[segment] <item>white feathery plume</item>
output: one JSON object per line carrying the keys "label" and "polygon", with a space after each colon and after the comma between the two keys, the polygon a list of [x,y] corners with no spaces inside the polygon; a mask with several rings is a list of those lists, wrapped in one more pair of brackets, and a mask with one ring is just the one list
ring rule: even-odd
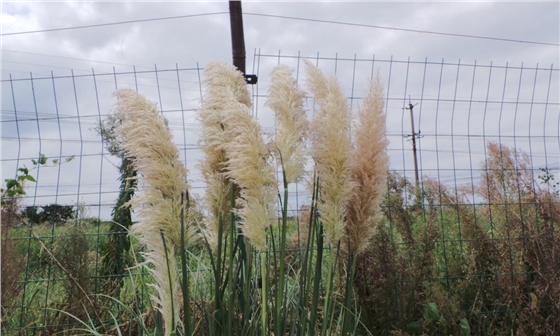
{"label": "white feathery plume", "polygon": [[[180,227],[182,203],[181,196],[188,189],[187,170],[179,158],[178,152],[164,118],[157,112],[155,104],[150,102],[133,90],[124,89],[114,92],[118,100],[115,111],[122,123],[116,130],[127,156],[131,158],[139,176],[139,190],[131,201],[132,209],[137,211],[140,221],[132,226],[130,233],[138,239],[146,248],[144,264],[151,264],[155,267],[150,269],[156,281],[152,286],[157,290],[157,296],[152,296],[163,316],[166,336],[174,333],[179,317],[180,306],[178,298],[179,286],[175,253],[180,247],[181,232]],[[185,246],[193,243],[197,236],[196,229],[185,220]]]}
{"label": "white feathery plume", "polygon": [[[258,121],[250,114],[251,102],[245,80],[240,72],[234,67],[222,62],[215,62],[208,65],[206,73],[206,84],[207,91],[200,115],[204,128],[201,143],[206,156],[200,166],[208,186],[211,190],[207,198],[207,208],[218,209],[224,202],[221,195],[226,186],[224,181],[233,181],[240,190],[235,211],[241,219],[241,231],[260,252],[266,249],[266,228],[276,221],[276,183],[273,166],[269,162],[269,154]],[[205,233],[210,238],[217,236],[217,218],[215,214],[207,223]],[[211,177],[213,172],[218,172],[219,177]],[[216,181],[215,178],[223,179],[225,175],[227,179]]]}
{"label": "white feathery plume", "polygon": [[274,142],[277,148],[276,155],[285,173],[287,184],[294,182],[301,178],[304,173],[305,159],[305,138],[308,124],[303,106],[305,97],[305,92],[299,88],[290,68],[284,65],[279,65],[272,70],[271,77],[271,83],[267,105],[274,111],[276,119],[276,133]]}
{"label": "white feathery plume", "polygon": [[378,221],[381,213],[379,207],[382,201],[387,185],[388,158],[386,150],[388,144],[385,134],[385,124],[386,118],[384,110],[384,90],[378,73],[374,81],[370,84],[362,101],[362,105],[357,114],[357,121],[354,129],[355,150],[353,156],[351,171],[351,178],[354,184],[346,214],[348,241],[343,238],[345,249],[358,254],[366,249],[372,236],[376,230]]}
{"label": "white feathery plume", "polygon": [[236,210],[241,219],[241,226],[242,232],[256,249],[260,251],[266,250],[266,228],[276,221],[276,206],[277,184],[274,173],[274,168],[270,162],[270,155],[262,135],[261,129],[256,119],[250,115],[250,111],[245,105],[234,101],[225,105],[226,111],[225,125],[229,140],[225,145],[228,158],[228,176],[240,187],[240,197],[238,201],[240,208]]}
{"label": "white feathery plume", "polygon": [[204,154],[204,159],[199,162],[198,166],[206,183],[205,202],[205,207],[208,212],[209,216],[204,219],[204,226],[203,233],[213,251],[217,248],[220,217],[223,225],[227,224],[230,208],[230,180],[226,174],[226,163],[227,159],[224,145],[227,141],[225,130],[225,105],[233,99],[248,108],[251,106],[251,101],[244,78],[238,75],[233,67],[223,62],[212,62],[205,69],[205,78],[203,85],[205,91],[201,108],[198,113],[198,117],[202,125],[202,131],[199,141],[199,146]]}
{"label": "white feathery plume", "polygon": [[352,145],[350,134],[351,115],[346,99],[336,78],[326,78],[317,67],[313,66],[308,60],[304,60],[308,77],[308,85],[315,98],[315,102],[320,106],[311,124],[312,156],[316,164],[319,184],[319,198],[317,206],[325,229],[325,236],[330,243],[336,245],[345,232],[345,208],[350,196],[352,185],[350,177]]}

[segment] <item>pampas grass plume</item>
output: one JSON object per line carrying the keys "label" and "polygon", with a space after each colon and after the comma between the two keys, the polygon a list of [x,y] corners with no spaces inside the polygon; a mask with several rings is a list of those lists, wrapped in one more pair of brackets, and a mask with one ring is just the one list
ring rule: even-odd
{"label": "pampas grass plume", "polygon": [[[133,90],[124,89],[114,92],[117,100],[116,112],[122,123],[116,130],[126,154],[132,160],[134,167],[139,173],[140,190],[135,195],[132,201],[132,208],[137,211],[140,221],[132,226],[131,233],[146,247],[145,262],[154,266],[151,270],[156,282],[153,286],[158,294],[152,298],[158,305],[164,319],[166,336],[173,333],[179,320],[179,303],[178,296],[179,286],[175,256],[175,252],[180,244],[181,235],[180,228],[182,201],[180,196],[188,189],[186,168],[179,160],[178,150],[174,143],[170,132],[163,117],[156,111],[156,105],[150,102]],[[185,246],[193,243],[196,238],[195,226],[187,226],[185,234]],[[162,234],[165,238],[165,249]]]}
{"label": "pampas grass plume", "polygon": [[352,187],[352,183],[349,177],[351,168],[350,163],[352,148],[350,133],[351,115],[344,95],[336,78],[326,78],[319,69],[312,65],[309,61],[305,60],[309,88],[319,106],[318,110],[311,124],[312,156],[316,164],[320,189],[318,207],[325,230],[326,237],[329,242],[336,245],[343,235],[345,226],[344,218],[346,205],[349,199]]}
{"label": "pampas grass plume", "polygon": [[276,154],[284,170],[287,184],[295,182],[302,177],[304,173],[305,157],[305,138],[308,124],[303,106],[305,97],[305,92],[298,88],[297,81],[293,78],[291,69],[284,65],[279,65],[272,70],[271,77],[271,85],[269,91],[269,98],[267,104],[274,112],[276,117],[276,129],[275,144],[277,148]]}
{"label": "pampas grass plume", "polygon": [[233,101],[250,109],[251,101],[244,78],[238,74],[232,66],[222,62],[212,62],[205,68],[205,78],[203,85],[205,92],[198,117],[202,125],[202,131],[199,141],[199,146],[204,154],[204,159],[199,162],[198,166],[206,183],[205,205],[208,215],[204,220],[204,235],[213,251],[217,249],[220,220],[222,225],[226,224],[230,203],[230,180],[226,173],[227,160],[225,146],[228,141],[225,127],[226,111],[224,107]]}
{"label": "pampas grass plume", "polygon": [[378,73],[375,80],[370,84],[362,101],[362,105],[358,112],[356,124],[354,130],[355,150],[353,156],[351,170],[351,179],[354,183],[347,209],[346,217],[348,240],[343,242],[347,250],[356,254],[365,250],[371,237],[375,232],[380,215],[380,207],[387,182],[388,160],[386,151],[387,143],[385,132],[384,91]]}
{"label": "pampas grass plume", "polygon": [[228,154],[228,175],[241,189],[239,204],[240,208],[237,212],[242,221],[242,232],[259,251],[264,251],[266,247],[266,228],[276,221],[276,192],[277,185],[274,174],[274,168],[269,161],[269,154],[257,121],[249,114],[249,110],[241,104],[236,102],[232,102],[226,105],[228,111],[226,121],[227,131],[230,135],[230,140],[225,147]]}
{"label": "pampas grass plume", "polygon": [[[224,142],[224,147],[227,157],[227,176],[233,180],[240,188],[240,197],[238,201],[239,209],[236,210],[241,219],[241,228],[243,233],[257,250],[262,251],[266,250],[266,228],[276,221],[276,204],[277,184],[274,174],[274,167],[270,164],[269,153],[263,138],[261,129],[257,121],[250,113],[250,106],[236,94],[237,90],[229,90],[229,96],[223,102],[221,106],[223,110],[223,124],[227,141]],[[241,73],[232,66],[227,66],[229,70],[223,75],[229,78],[237,76],[239,82],[244,81]]]}

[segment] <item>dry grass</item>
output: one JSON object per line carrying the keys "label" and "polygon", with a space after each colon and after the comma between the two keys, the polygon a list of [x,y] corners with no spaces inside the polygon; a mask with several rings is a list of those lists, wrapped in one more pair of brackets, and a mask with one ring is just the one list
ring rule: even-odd
{"label": "dry grass", "polygon": [[[268,147],[264,141],[260,127],[256,119],[250,113],[249,107],[231,95],[230,99],[226,100],[222,106],[224,110],[224,118],[223,122],[227,140],[224,144],[227,160],[227,175],[240,189],[240,195],[236,212],[242,220],[241,229],[244,236],[248,238],[253,246],[262,251],[266,249],[266,228],[276,221],[276,202],[277,184]],[[240,72],[231,67],[230,71],[242,81],[243,77]]]}
{"label": "dry grass", "polygon": [[274,142],[276,147],[277,160],[280,162],[285,174],[286,184],[294,183],[303,176],[306,159],[305,143],[308,127],[304,107],[305,92],[299,88],[296,81],[293,77],[292,72],[287,66],[280,65],[275,67],[271,74],[271,85],[269,89],[269,98],[267,104],[274,111],[276,119],[276,133]]}
{"label": "dry grass", "polygon": [[345,213],[346,205],[349,200],[353,185],[350,179],[352,145],[350,134],[351,117],[346,99],[336,78],[326,78],[319,69],[306,60],[305,60],[309,88],[319,108],[311,124],[312,156],[315,162],[320,189],[318,207],[325,230],[325,234],[327,241],[336,246],[345,233]]}
{"label": "dry grass", "polygon": [[[467,318],[473,335],[551,335],[560,333],[560,241],[557,232],[560,219],[560,198],[554,191],[537,184],[527,154],[497,143],[489,143],[480,184],[458,190],[441,184],[435,180],[423,177],[422,193],[417,193],[412,185],[401,177],[390,175],[390,191],[385,198],[383,208],[388,223],[380,227],[373,237],[373,243],[360,258],[355,283],[362,309],[362,320],[375,335],[391,329],[406,334],[414,323],[427,335],[461,334],[460,319]],[[424,321],[423,306],[434,302],[446,323],[436,323]],[[473,189],[482,200],[481,204],[471,204],[467,195],[473,196]],[[423,195],[423,206],[415,205],[414,195]]]}
{"label": "dry grass", "polygon": [[208,214],[204,221],[204,234],[212,249],[216,250],[219,227],[218,222],[229,224],[231,181],[227,175],[227,158],[225,146],[227,141],[224,122],[227,102],[235,101],[247,108],[251,108],[251,101],[244,78],[236,73],[234,68],[222,62],[212,62],[205,69],[205,79],[203,83],[204,95],[201,108],[198,112],[198,117],[202,125],[202,132],[199,139],[199,145],[204,154],[204,159],[200,161],[198,165],[206,185],[206,190],[204,198],[204,207]]}
{"label": "dry grass", "polygon": [[20,276],[25,268],[25,256],[17,251],[18,241],[11,239],[10,232],[14,226],[20,219],[19,213],[21,209],[20,202],[20,198],[17,197],[8,202],[3,202],[0,216],[1,224],[1,240],[0,245],[1,249],[0,254],[1,276],[0,274],[1,284],[1,311],[0,316],[3,321],[12,313],[16,305],[16,302],[23,287],[21,283],[18,283]]}
{"label": "dry grass", "polygon": [[[155,266],[150,270],[156,281],[154,285],[158,295],[152,297],[162,314],[165,325],[165,334],[168,335],[175,331],[176,326],[179,322],[179,285],[175,253],[181,245],[181,213],[184,209],[183,195],[188,189],[186,168],[179,160],[178,152],[164,118],[157,112],[156,106],[134,91],[130,90],[120,90],[115,93],[118,99],[116,111],[122,123],[117,129],[117,134],[122,140],[122,145],[128,157],[132,159],[134,168],[140,176],[139,190],[132,200],[132,209],[137,211],[140,221],[132,226],[131,232],[148,250],[144,253],[145,263]],[[187,224],[185,231],[185,246],[191,245],[197,238],[197,227]]]}
{"label": "dry grass", "polygon": [[346,211],[346,228],[348,237],[343,239],[344,245],[348,251],[357,254],[365,250],[369,243],[370,239],[375,232],[381,215],[379,207],[382,201],[387,185],[388,158],[386,153],[387,143],[385,132],[384,91],[378,75],[375,80],[369,87],[364,97],[362,105],[358,112],[357,121],[354,131],[355,148],[353,155],[350,175],[353,185]]}

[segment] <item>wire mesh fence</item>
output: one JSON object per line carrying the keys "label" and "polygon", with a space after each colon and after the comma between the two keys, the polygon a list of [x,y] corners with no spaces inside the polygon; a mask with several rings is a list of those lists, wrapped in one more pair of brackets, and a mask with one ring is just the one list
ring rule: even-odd
{"label": "wire mesh fence", "polygon": [[[362,256],[356,279],[356,289],[368,328],[374,332],[395,328],[405,330],[422,315],[422,304],[434,303],[440,308],[468,318],[474,334],[484,334],[493,328],[517,328],[536,311],[555,328],[560,328],[558,300],[560,294],[557,232],[560,215],[556,179],[560,170],[560,124],[559,69],[551,65],[502,64],[402,58],[351,57],[345,58],[334,55],[267,54],[254,50],[252,71],[260,80],[250,87],[254,103],[253,110],[267,136],[274,134],[274,116],[266,104],[270,72],[277,63],[291,66],[303,86],[302,61],[304,56],[325,72],[338,76],[353,112],[359,107],[366,85],[378,72],[386,89],[387,139],[391,173],[383,209],[384,216],[373,248]],[[104,246],[112,233],[107,230],[119,191],[119,158],[111,155],[98,131],[99,122],[107,116],[115,102],[112,92],[120,88],[132,88],[156,102],[159,110],[166,118],[187,169],[194,195],[203,196],[205,186],[196,165],[202,157],[197,145],[200,126],[195,114],[202,101],[202,67],[197,66],[166,69],[118,69],[108,72],[84,71],[7,78],[2,80],[2,177],[9,180],[19,175],[18,168],[28,167],[35,181],[25,182],[25,195],[21,195],[10,211],[2,209],[2,328],[5,333],[48,334],[73,322],[57,310],[72,310],[72,299],[86,293],[102,293],[105,279],[131,276],[128,272],[107,275],[100,272]],[[304,183],[292,186],[290,209],[294,216],[309,203],[310,195]],[[313,118],[314,104],[310,96],[307,102],[308,119]],[[86,227],[84,236],[68,230],[73,226]],[[411,142],[417,146],[416,170]],[[43,219],[30,226],[32,215]],[[53,216],[69,209],[67,217]],[[87,288],[76,287],[76,283],[87,284]],[[77,282],[74,276],[88,277]],[[142,297],[144,293],[128,293]]]}

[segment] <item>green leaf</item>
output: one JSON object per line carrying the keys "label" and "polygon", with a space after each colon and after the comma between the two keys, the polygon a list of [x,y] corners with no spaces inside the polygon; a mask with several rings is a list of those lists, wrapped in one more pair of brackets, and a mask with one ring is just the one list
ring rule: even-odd
{"label": "green leaf", "polygon": [[428,322],[439,319],[439,314],[436,303],[429,303],[424,306],[424,314],[423,316],[425,321],[429,321]]}
{"label": "green leaf", "polygon": [[25,167],[21,168],[19,168],[18,171],[21,172],[26,175],[29,173],[29,169]]}
{"label": "green leaf", "polygon": [[54,165],[58,164],[59,160],[58,159],[54,159],[52,160],[53,164],[56,164]]}
{"label": "green leaf", "polygon": [[460,327],[463,335],[467,336],[470,335],[471,331],[471,329],[467,319],[465,318],[464,318],[460,320]]}
{"label": "green leaf", "polygon": [[40,153],[39,158],[39,164],[43,165],[47,163],[48,159],[44,154]]}
{"label": "green leaf", "polygon": [[66,162],[70,162],[70,161],[74,160],[75,156],[73,154],[73,156],[66,158]]}
{"label": "green leaf", "polygon": [[7,190],[6,194],[10,197],[14,197],[16,194],[15,190]]}
{"label": "green leaf", "polygon": [[17,194],[22,195],[26,195],[26,193],[24,189],[20,187],[18,188],[16,188],[15,191]]}
{"label": "green leaf", "polygon": [[7,189],[11,189],[20,184],[14,179],[7,179],[5,180]]}
{"label": "green leaf", "polygon": [[39,163],[35,160],[33,159],[31,160],[33,164],[33,165],[37,165]]}
{"label": "green leaf", "polygon": [[35,178],[33,176],[29,175],[25,175],[24,177],[26,181],[27,180],[32,182],[36,182]]}
{"label": "green leaf", "polygon": [[408,334],[417,335],[421,335],[423,330],[421,321],[419,319],[418,321],[414,321],[410,323],[406,326],[406,331]]}

